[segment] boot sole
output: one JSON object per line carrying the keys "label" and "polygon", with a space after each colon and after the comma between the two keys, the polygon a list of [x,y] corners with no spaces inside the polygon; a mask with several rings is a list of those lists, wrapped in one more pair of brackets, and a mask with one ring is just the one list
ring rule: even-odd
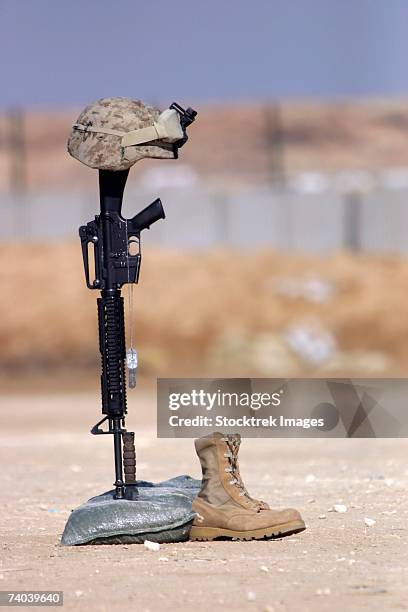
{"label": "boot sole", "polygon": [[226,529],[209,527],[192,526],[189,537],[193,541],[210,541],[220,537],[227,538],[233,538],[237,540],[248,540],[269,538],[273,538],[281,536],[286,536],[304,531],[306,527],[303,521],[294,521],[272,527],[246,531],[235,531]]}

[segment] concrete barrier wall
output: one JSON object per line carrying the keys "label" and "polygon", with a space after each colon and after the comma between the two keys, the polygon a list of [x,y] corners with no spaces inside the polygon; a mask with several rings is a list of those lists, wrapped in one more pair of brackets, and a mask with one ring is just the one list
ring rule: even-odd
{"label": "concrete barrier wall", "polygon": [[[144,240],[151,244],[195,248],[209,248],[222,244],[249,249],[268,246],[285,249],[323,253],[347,247],[371,251],[408,253],[408,189],[392,190],[379,189],[360,196],[348,196],[328,190],[317,193],[298,193],[289,190],[279,191],[268,188],[252,188],[233,195],[229,195],[197,187],[186,189],[161,189],[160,194],[166,213],[166,221],[157,223],[152,231],[144,233]],[[16,196],[0,193],[0,240],[7,240],[19,237],[28,240],[57,239],[77,236],[78,226],[92,219],[98,208],[98,195],[86,192],[54,193],[47,192]],[[131,188],[126,192],[123,210],[124,215],[130,217],[156,198],[159,193]]]}

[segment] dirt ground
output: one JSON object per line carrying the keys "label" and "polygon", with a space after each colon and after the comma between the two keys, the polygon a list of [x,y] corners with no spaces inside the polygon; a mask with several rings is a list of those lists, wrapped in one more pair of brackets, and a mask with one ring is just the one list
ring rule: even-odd
{"label": "dirt ground", "polygon": [[[266,250],[248,253],[243,259],[236,250],[181,252],[153,248],[146,254],[141,282],[135,289],[134,329],[142,376],[238,376],[292,377],[309,376],[392,377],[405,376],[408,368],[408,326],[405,307],[408,288],[408,264],[406,258],[397,256],[339,253],[326,257]],[[2,315],[0,319],[0,377],[17,371],[37,374],[55,369],[76,369],[81,372],[88,368],[99,368],[100,358],[97,348],[97,325],[95,295],[85,288],[81,271],[80,251],[75,241],[58,244],[36,244],[30,253],[30,275],[23,274],[26,251],[26,244],[0,244],[0,281],[4,291]],[[47,288],[57,269],[64,281],[51,293]],[[129,322],[125,288],[126,318]]]}
{"label": "dirt ground", "polygon": [[[64,548],[58,543],[70,510],[86,499],[110,487],[112,480],[112,452],[110,436],[95,439],[87,431],[99,417],[99,393],[90,391],[79,394],[3,394],[0,398],[1,513],[0,518],[1,544],[0,589],[64,590],[65,609],[159,611],[164,610],[257,610],[264,611],[387,610],[408,608],[407,496],[408,468],[406,463],[407,443],[403,440],[244,440],[240,455],[241,471],[250,491],[276,505],[294,506],[300,509],[307,524],[306,532],[276,541],[192,543],[162,545],[159,552],[151,552],[141,545]],[[199,467],[191,440],[157,440],[155,433],[155,398],[152,390],[141,389],[131,396],[128,425],[137,431],[138,477],[158,481],[184,472],[199,477]],[[347,513],[330,511],[335,504],[347,505]],[[376,523],[367,527],[365,518],[373,519]]]}

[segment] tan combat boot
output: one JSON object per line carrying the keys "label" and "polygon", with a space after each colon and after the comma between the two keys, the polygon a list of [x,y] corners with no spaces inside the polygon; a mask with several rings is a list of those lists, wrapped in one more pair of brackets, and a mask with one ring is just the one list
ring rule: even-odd
{"label": "tan combat boot", "polygon": [[214,433],[196,440],[195,445],[202,469],[202,487],[192,506],[197,515],[194,519],[190,534],[190,540],[212,540],[218,537],[223,537],[247,540],[281,536],[295,533],[305,530],[305,525],[298,511],[294,509],[273,510],[264,502],[254,499],[248,494],[240,476],[237,456],[241,440],[239,435],[224,435],[220,433]]}

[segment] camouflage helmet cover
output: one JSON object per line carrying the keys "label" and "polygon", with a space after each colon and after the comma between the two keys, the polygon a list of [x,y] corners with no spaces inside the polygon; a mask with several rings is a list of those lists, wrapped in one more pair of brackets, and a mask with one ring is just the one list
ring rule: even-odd
{"label": "camouflage helmet cover", "polygon": [[[140,101],[122,97],[114,98],[103,98],[89,105],[82,111],[72,129],[68,141],[68,151],[71,156],[91,168],[116,171],[128,169],[139,160],[144,158],[175,159],[174,147],[171,143],[159,139],[152,142],[123,147],[121,143],[121,134],[151,126],[157,121],[161,111]],[[77,129],[76,125],[87,126],[93,130]],[[98,128],[107,132],[98,132]],[[105,133],[110,131],[119,133]]]}

